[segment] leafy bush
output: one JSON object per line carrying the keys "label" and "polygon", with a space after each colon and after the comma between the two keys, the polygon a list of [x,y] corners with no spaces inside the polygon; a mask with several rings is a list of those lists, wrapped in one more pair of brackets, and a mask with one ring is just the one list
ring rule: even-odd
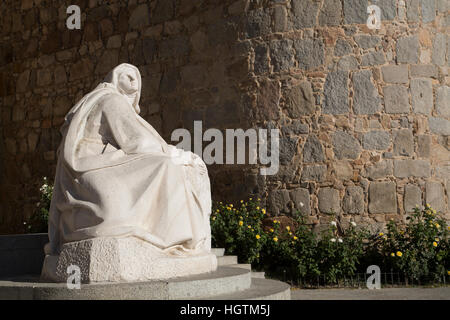
{"label": "leafy bush", "polygon": [[388,222],[386,235],[380,233],[373,242],[378,247],[382,262],[387,268],[407,274],[409,278],[416,280],[426,279],[439,280],[447,271],[450,265],[449,244],[448,238],[449,232],[446,221],[438,216],[435,210],[427,204],[423,211],[416,207],[413,214],[407,218],[408,222],[405,226],[400,226],[392,221]]}
{"label": "leafy bush", "polygon": [[252,263],[254,269],[263,269],[270,275],[286,279],[312,281],[319,277],[329,283],[334,283],[358,273],[365,273],[368,266],[374,264],[380,266],[383,272],[398,272],[412,279],[418,280],[423,279],[440,281],[447,275],[450,264],[449,255],[448,226],[428,204],[424,210],[417,208],[404,225],[397,224],[392,221],[388,222],[386,234],[379,232],[372,234],[365,228],[360,228],[352,221],[347,228],[338,227],[338,221],[332,221],[327,229],[319,233],[314,232],[301,214],[297,214],[290,225],[285,225],[278,220],[268,218],[265,210],[258,202],[251,199],[247,202],[241,201],[240,206],[235,207],[231,204],[226,205],[222,203],[215,205],[211,220],[213,247],[225,247],[227,254],[237,255],[240,263]]}
{"label": "leafy bush", "polygon": [[46,177],[44,177],[42,186],[40,188],[40,200],[37,204],[37,209],[31,218],[27,226],[28,232],[33,233],[43,233],[47,232],[48,228],[48,219],[50,207],[53,191],[53,186]]}

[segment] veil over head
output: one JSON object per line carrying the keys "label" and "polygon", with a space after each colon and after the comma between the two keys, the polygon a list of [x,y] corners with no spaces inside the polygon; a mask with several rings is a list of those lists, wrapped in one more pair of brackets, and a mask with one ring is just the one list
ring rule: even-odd
{"label": "veil over head", "polygon": [[116,87],[119,92],[125,95],[129,95],[131,94],[124,89],[121,85],[119,79],[124,74],[128,76],[137,81],[137,91],[132,93],[135,97],[132,105],[135,110],[139,115],[140,111],[139,102],[141,93],[142,83],[141,75],[137,67],[126,63],[124,63],[119,65],[112,70],[108,74],[104,79],[104,82],[109,83]]}

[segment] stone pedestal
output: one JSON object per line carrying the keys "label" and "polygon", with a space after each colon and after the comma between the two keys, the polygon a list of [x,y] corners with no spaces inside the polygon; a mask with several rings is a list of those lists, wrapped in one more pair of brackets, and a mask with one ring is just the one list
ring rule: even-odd
{"label": "stone pedestal", "polygon": [[208,253],[192,256],[173,256],[163,253],[147,242],[134,237],[125,238],[99,238],[64,244],[60,256],[46,256],[43,267],[41,277],[41,281],[66,282],[70,275],[66,271],[71,264],[80,267],[82,283],[105,282],[130,282],[152,280],[161,280],[211,272],[217,270],[217,259],[214,254]]}

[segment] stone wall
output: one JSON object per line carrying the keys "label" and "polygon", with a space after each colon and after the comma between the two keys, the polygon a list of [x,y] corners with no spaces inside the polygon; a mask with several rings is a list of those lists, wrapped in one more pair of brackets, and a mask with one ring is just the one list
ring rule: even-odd
{"label": "stone wall", "polygon": [[[448,214],[450,190],[450,68],[449,5],[448,0],[263,0],[168,0],[138,1],[74,0],[70,1],[30,0],[5,0],[0,5],[0,103],[1,108],[0,161],[0,233],[23,232],[23,224],[33,212],[39,199],[39,186],[43,176],[53,177],[56,163],[56,151],[60,141],[59,129],[66,113],[76,101],[96,86],[111,68],[124,61],[139,66],[143,79],[142,114],[168,141],[173,130],[184,127],[193,132],[193,120],[201,120],[204,128],[280,128],[280,171],[275,176],[260,176],[257,165],[210,165],[213,195],[216,200],[236,200],[253,195],[266,199],[270,215],[289,215],[300,209],[307,214],[312,224],[330,220],[330,213],[336,213],[344,223],[350,219],[375,226],[383,225],[388,218],[400,219],[417,204],[428,203]],[[66,28],[66,8],[73,3],[79,5],[82,12],[82,29],[73,31]],[[371,30],[366,25],[368,4],[381,6],[383,21],[379,30]]]}

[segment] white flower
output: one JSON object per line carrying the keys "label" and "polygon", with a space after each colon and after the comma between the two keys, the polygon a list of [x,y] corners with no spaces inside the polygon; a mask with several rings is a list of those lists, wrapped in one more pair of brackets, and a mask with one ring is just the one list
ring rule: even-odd
{"label": "white flower", "polygon": [[343,241],[340,237],[338,240],[339,243],[342,243]]}
{"label": "white flower", "polygon": [[336,227],[337,225],[335,221],[332,221],[331,224],[332,226]]}
{"label": "white flower", "polygon": [[331,238],[330,241],[332,242],[336,242],[336,239],[335,238]]}
{"label": "white flower", "polygon": [[353,227],[356,227],[356,223],[352,221],[351,224]]}
{"label": "white flower", "polygon": [[301,202],[299,203],[300,207],[303,207],[305,205],[303,204],[305,203]]}

